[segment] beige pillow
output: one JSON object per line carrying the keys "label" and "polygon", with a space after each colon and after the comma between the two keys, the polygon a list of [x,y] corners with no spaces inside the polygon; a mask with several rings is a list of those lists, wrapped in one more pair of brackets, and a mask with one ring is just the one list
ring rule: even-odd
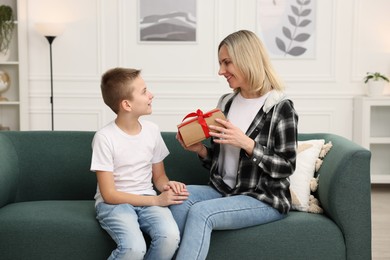
{"label": "beige pillow", "polygon": [[316,140],[298,141],[297,153],[296,168],[294,173],[290,177],[290,190],[292,198],[292,209],[300,211],[308,211],[309,207],[309,200],[311,191],[310,188],[310,183],[315,174],[317,161],[319,158],[322,148],[325,143],[325,139],[314,139]]}

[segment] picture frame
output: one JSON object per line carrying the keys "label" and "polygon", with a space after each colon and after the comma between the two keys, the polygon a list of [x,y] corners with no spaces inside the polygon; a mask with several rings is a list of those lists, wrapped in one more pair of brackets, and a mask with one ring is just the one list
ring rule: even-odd
{"label": "picture frame", "polygon": [[316,16],[317,0],[296,0],[292,1],[286,0],[257,0],[257,34],[261,37],[269,52],[271,58],[292,59],[314,59],[316,51],[316,31],[317,25]]}
{"label": "picture frame", "polygon": [[151,43],[155,42],[164,43],[193,43],[197,41],[197,0],[139,0],[138,3],[138,41],[141,43]]}

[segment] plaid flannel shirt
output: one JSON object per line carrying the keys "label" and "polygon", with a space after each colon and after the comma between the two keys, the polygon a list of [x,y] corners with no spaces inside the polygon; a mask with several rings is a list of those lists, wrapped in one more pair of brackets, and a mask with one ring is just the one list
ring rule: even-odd
{"label": "plaid flannel shirt", "polygon": [[[265,103],[253,120],[246,133],[251,138],[255,141],[255,145],[252,156],[248,156],[243,149],[240,153],[236,182],[236,186],[232,188],[225,184],[219,171],[218,165],[219,149],[220,145],[215,143],[211,140],[211,147],[206,147],[208,151],[208,156],[202,160],[204,166],[210,170],[210,184],[225,196],[240,195],[248,195],[269,204],[282,213],[288,213],[291,207],[291,195],[289,189],[290,185],[289,176],[294,173],[296,161],[297,129],[298,117],[291,100],[286,99],[283,93],[272,90]],[[219,102],[218,106],[227,116],[231,103],[237,94],[233,93],[222,96]]]}

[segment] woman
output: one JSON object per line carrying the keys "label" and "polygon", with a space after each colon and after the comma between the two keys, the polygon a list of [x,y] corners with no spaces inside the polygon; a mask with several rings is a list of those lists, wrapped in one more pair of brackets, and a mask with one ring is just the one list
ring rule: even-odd
{"label": "woman", "polygon": [[291,198],[289,190],[289,176],[295,171],[298,116],[293,107],[292,101],[288,100],[283,92],[283,87],[272,67],[267,54],[260,40],[253,32],[243,30],[230,34],[218,46],[218,55],[220,67],[218,74],[225,77],[233,93],[223,95],[217,105],[224,113],[228,120],[218,120],[222,127],[210,126],[216,133],[211,132],[211,147],[206,147],[201,142],[186,148],[178,134],[177,138],[186,149],[197,153],[206,168],[210,169],[210,185],[187,185],[190,196],[183,204],[169,206],[179,227],[182,238],[176,259],[205,259],[208,252],[212,230],[237,229],[276,221],[284,218],[291,208]]}

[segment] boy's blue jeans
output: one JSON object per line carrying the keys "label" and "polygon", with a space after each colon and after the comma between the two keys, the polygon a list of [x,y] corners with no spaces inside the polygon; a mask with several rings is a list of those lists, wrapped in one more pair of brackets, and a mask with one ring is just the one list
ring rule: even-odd
{"label": "boy's blue jeans", "polygon": [[[104,203],[99,203],[96,207],[97,217],[103,229],[105,229],[117,244],[117,248],[113,251],[108,259],[162,259],[171,259],[178,247],[180,238],[179,231],[170,211],[167,207],[152,206],[144,207],[135,207],[129,204],[112,205]],[[146,233],[150,236],[152,241],[148,250],[142,231]]]}
{"label": "boy's blue jeans", "polygon": [[226,230],[237,229],[266,223],[282,219],[285,215],[269,205],[249,196],[239,195],[228,197],[224,197],[212,187],[204,185],[188,185],[187,188],[190,194],[189,198],[182,204],[169,206],[178,225],[182,238],[176,258],[178,260],[205,259],[208,252],[212,230]]}

